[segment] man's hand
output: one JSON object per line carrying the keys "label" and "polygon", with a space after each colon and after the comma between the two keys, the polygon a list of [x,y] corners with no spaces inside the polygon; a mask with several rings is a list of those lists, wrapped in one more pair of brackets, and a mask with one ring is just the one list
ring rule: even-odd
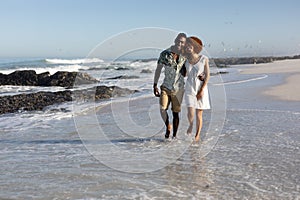
{"label": "man's hand", "polygon": [[154,94],[156,97],[160,97],[160,94],[158,89],[156,85],[154,88],[153,86],[154,91],[153,89],[154,93]]}
{"label": "man's hand", "polygon": [[205,73],[204,72],[202,73],[198,76],[198,78],[200,81],[204,81],[205,79]]}

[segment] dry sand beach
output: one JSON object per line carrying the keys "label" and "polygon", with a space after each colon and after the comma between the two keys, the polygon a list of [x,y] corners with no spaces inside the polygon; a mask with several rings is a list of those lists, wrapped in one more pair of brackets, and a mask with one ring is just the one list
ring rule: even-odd
{"label": "dry sand beach", "polygon": [[243,68],[241,72],[243,74],[281,74],[286,76],[284,83],[274,86],[267,88],[267,90],[263,92],[263,94],[271,96],[278,99],[290,101],[300,101],[300,94],[299,90],[300,78],[300,60],[284,60],[282,61],[277,61],[273,63],[270,63],[253,65],[249,68]]}

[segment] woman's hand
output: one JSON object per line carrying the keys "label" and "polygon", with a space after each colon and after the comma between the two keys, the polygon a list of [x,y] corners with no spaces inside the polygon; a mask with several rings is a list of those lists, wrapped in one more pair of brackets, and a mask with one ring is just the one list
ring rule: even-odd
{"label": "woman's hand", "polygon": [[204,92],[205,91],[201,90],[197,93],[196,98],[197,96],[197,100],[200,100],[204,94]]}

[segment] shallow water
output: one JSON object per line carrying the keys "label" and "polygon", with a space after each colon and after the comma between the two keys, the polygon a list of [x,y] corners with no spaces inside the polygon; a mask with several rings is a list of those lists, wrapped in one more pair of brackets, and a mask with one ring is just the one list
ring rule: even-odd
{"label": "shallow water", "polygon": [[[156,198],[205,199],[294,199],[299,198],[299,175],[298,170],[300,162],[299,143],[300,113],[285,111],[263,111],[236,109],[228,109],[224,128],[219,138],[218,142],[206,157],[201,157],[200,146],[205,144],[188,143],[187,147],[179,158],[173,159],[171,163],[160,169],[144,173],[128,173],[117,170],[103,164],[89,153],[81,141],[76,131],[72,118],[42,122],[25,130],[1,132],[0,176],[1,198],[26,199],[30,198],[39,199],[150,199]],[[172,144],[180,146],[187,136],[180,132],[179,140],[164,141],[159,131],[158,134],[145,139],[132,140],[115,137],[109,141],[126,150],[152,151],[163,148],[172,148]],[[112,122],[108,119],[101,118],[103,124]],[[207,113],[204,120],[209,121],[209,113]],[[167,155],[160,155],[162,160]],[[107,155],[115,152],[106,152]]]}

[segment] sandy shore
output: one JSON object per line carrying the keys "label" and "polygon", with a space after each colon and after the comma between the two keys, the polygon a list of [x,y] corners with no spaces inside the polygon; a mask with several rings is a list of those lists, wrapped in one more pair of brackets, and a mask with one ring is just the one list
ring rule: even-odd
{"label": "sandy shore", "polygon": [[281,100],[296,101],[300,101],[300,94],[299,90],[300,80],[300,60],[285,60],[281,61],[275,61],[274,63],[270,63],[262,64],[252,65],[252,67],[242,68],[241,71],[242,74],[272,74],[277,73],[282,74],[286,74],[287,76],[284,83],[283,84],[267,88],[263,93],[264,95],[268,95]]}

